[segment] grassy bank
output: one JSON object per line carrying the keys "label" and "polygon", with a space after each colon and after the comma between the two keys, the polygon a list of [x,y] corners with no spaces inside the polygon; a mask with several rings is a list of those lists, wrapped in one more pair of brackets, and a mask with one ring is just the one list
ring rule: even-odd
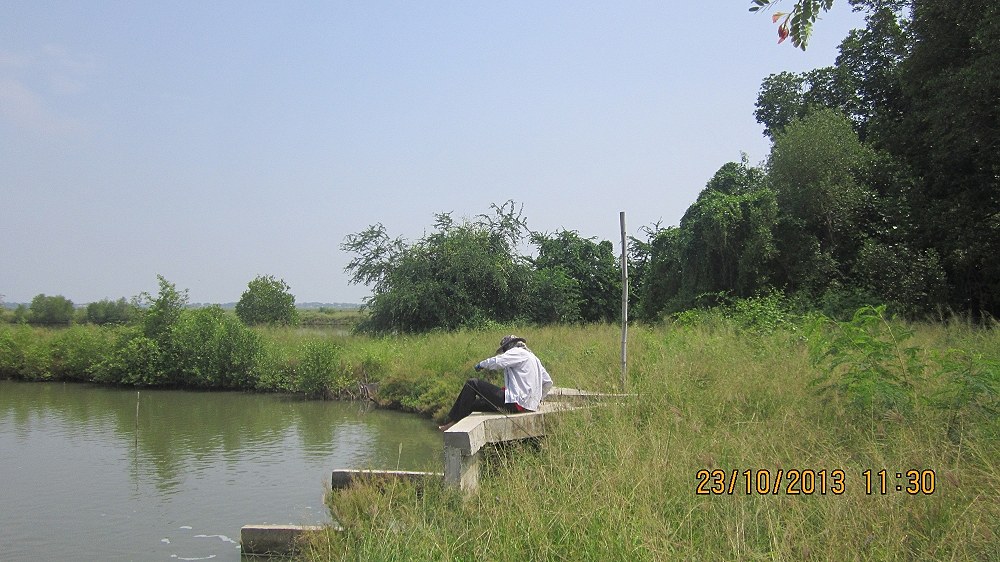
{"label": "grassy bank", "polygon": [[[747,309],[686,314],[674,323],[630,328],[628,388],[637,398],[564,417],[541,444],[496,451],[477,494],[467,499],[433,484],[422,493],[402,484],[383,491],[363,486],[330,496],[331,511],[348,531],[316,535],[307,556],[311,559],[430,560],[557,560],[770,559],[793,560],[923,559],[1000,560],[1000,423],[996,414],[1000,384],[1000,331],[954,321],[930,324],[899,324],[870,308],[850,322],[806,321]],[[514,328],[377,338],[303,327],[256,329],[245,361],[247,389],[292,391],[329,396],[350,392],[360,381],[379,382],[382,404],[440,418],[476,361],[490,355],[500,337]],[[109,357],[126,358],[132,329],[81,326],[60,330],[0,325],[0,374],[17,378],[48,380],[88,380]],[[619,381],[619,327],[594,326],[529,328],[521,333],[546,364],[558,386],[616,392]],[[184,373],[204,373],[201,351],[219,343],[192,335],[216,333],[206,317],[192,317],[163,339],[163,349],[186,362]],[[804,480],[788,483],[789,472],[813,473],[812,494]],[[909,469],[922,477],[916,494],[907,493]],[[887,470],[886,493],[882,495],[878,471]],[[776,494],[771,492],[779,470],[784,476]],[[732,471],[738,474],[732,494],[728,493]],[[750,470],[751,493],[746,494],[746,470]],[[767,494],[756,490],[766,476]]]}
{"label": "grassy bank", "polygon": [[[924,559],[994,560],[1000,557],[1000,447],[995,386],[978,394],[972,387],[977,381],[995,385],[1000,355],[998,332],[961,325],[876,325],[868,316],[852,324],[784,327],[764,334],[739,328],[739,323],[710,315],[689,326],[637,327],[630,331],[630,387],[638,399],[565,417],[538,447],[515,447],[496,454],[477,494],[467,499],[434,484],[422,493],[400,483],[383,491],[363,486],[330,496],[331,511],[348,531],[314,536],[308,559],[423,560],[560,560],[769,559],[792,560]],[[543,328],[524,335],[550,368],[558,385],[610,390],[618,383],[617,328],[594,326],[583,328]],[[492,346],[495,334],[444,334],[393,341],[395,356],[411,365],[412,382],[437,373],[467,370],[470,362]],[[777,495],[769,492],[779,471],[827,471],[825,494],[817,477],[811,494],[803,493],[803,480],[789,486],[786,475]],[[699,470],[724,470],[723,493],[698,494]],[[917,470],[925,479],[917,494],[908,494],[907,470]],[[768,494],[756,491],[762,472],[771,481]],[[877,373],[868,385],[851,368]],[[887,470],[887,492],[881,494],[878,471]],[[854,338],[853,349],[838,349],[845,334]],[[739,473],[732,495],[726,492],[732,471]],[[744,470],[751,470],[751,494],[746,493]],[[872,471],[871,493],[867,493],[864,471]],[[868,329],[868,340],[851,328]],[[934,470],[933,492],[926,477]]]}

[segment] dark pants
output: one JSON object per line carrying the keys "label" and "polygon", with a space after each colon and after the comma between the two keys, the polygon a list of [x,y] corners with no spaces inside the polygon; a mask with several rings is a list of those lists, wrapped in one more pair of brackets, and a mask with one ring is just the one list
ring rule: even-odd
{"label": "dark pants", "polygon": [[505,394],[503,389],[481,379],[471,379],[467,380],[447,417],[447,422],[457,422],[474,411],[517,412],[516,404],[511,403],[505,403]]}

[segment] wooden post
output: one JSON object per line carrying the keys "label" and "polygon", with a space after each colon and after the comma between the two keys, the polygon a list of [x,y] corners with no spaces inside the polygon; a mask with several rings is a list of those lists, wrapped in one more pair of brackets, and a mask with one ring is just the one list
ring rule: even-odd
{"label": "wooden post", "polygon": [[626,223],[625,212],[621,210],[620,215],[621,241],[622,245],[621,261],[622,283],[622,325],[621,348],[621,376],[620,391],[624,393],[626,389],[627,365],[627,341],[628,319],[628,275],[627,252]]}

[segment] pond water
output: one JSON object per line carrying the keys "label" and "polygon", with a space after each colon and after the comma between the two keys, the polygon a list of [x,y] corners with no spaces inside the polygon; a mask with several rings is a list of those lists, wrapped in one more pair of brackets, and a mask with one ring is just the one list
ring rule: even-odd
{"label": "pond water", "polygon": [[119,389],[79,384],[0,381],[0,560],[240,560],[239,531],[244,524],[320,524],[333,522],[322,499],[334,468],[366,468],[441,471],[442,436],[430,420],[413,415],[374,409],[361,402],[305,401],[297,397],[238,393]]}

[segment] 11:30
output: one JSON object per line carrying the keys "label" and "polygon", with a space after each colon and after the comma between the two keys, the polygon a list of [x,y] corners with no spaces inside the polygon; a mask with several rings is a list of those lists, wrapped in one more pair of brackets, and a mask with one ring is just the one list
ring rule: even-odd
{"label": "11:30", "polygon": [[883,469],[877,472],[868,469],[862,472],[865,479],[865,493],[869,495],[876,494],[884,495],[892,491],[904,491],[911,495],[923,494],[930,495],[934,493],[936,484],[936,476],[934,471],[929,469],[923,470],[910,469],[905,472],[898,472],[894,473],[896,483],[891,479],[887,470]]}

